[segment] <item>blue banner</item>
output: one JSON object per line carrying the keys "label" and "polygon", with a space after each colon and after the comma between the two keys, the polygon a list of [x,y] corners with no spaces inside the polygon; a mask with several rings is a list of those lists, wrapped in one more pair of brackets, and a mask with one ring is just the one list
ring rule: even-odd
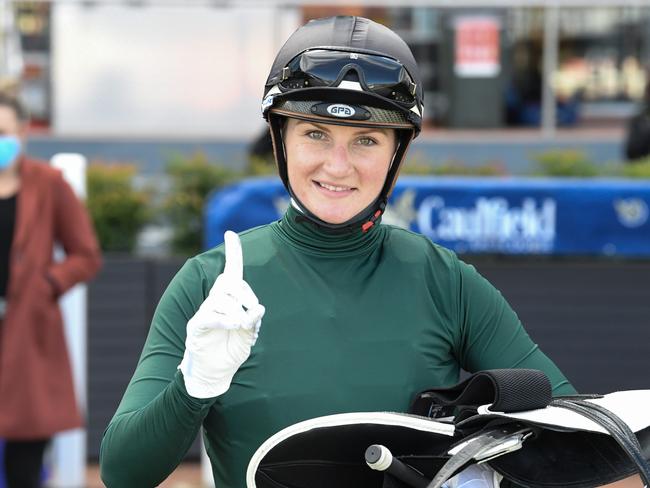
{"label": "blue banner", "polygon": [[[416,177],[402,176],[397,184],[382,222],[400,226],[424,234],[434,241],[459,253],[549,254],[566,255],[617,255],[633,257],[650,257],[650,182],[630,180],[579,179]],[[276,220],[282,216],[290,200],[278,178],[246,179],[215,193],[206,206],[205,220],[206,226],[205,244],[209,248],[222,242],[224,230],[239,231]]]}

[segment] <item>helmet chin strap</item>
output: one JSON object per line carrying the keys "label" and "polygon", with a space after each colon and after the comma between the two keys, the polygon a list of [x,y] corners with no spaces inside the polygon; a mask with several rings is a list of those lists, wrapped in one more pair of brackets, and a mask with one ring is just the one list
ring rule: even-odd
{"label": "helmet chin strap", "polygon": [[317,227],[325,229],[332,233],[341,233],[341,234],[358,232],[360,230],[365,233],[371,228],[384,212],[386,205],[386,198],[382,202],[378,197],[374,202],[359,213],[354,217],[343,223],[337,224],[332,224],[321,219],[314,214],[301,203],[290,190],[291,197],[291,205],[302,214],[296,217],[296,221],[301,222],[308,222],[317,226]]}
{"label": "helmet chin strap", "polygon": [[292,205],[302,214],[296,218],[300,221],[309,222],[333,233],[339,233],[368,232],[385,211],[388,198],[393,188],[406,152],[416,133],[412,130],[396,130],[398,138],[398,144],[396,149],[383,186],[377,198],[368,206],[353,217],[345,222],[338,224],[329,223],[321,219],[312,212],[300,201],[291,188],[288,178],[286,155],[282,133],[282,116],[270,115],[269,120],[274,151],[280,177],[292,200]]}

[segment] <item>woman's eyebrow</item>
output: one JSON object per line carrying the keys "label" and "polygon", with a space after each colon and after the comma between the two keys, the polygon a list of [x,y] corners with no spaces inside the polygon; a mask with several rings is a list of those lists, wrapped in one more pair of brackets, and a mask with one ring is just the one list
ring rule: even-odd
{"label": "woman's eyebrow", "polygon": [[361,128],[356,131],[356,135],[361,134],[380,133],[384,135],[387,135],[390,129],[377,127],[377,128],[371,127],[373,128],[370,127],[366,128]]}
{"label": "woman's eyebrow", "polygon": [[328,131],[328,130],[324,125],[311,121],[303,120],[299,120],[296,125],[296,126],[305,125],[303,124],[315,126],[317,128],[323,131]]}
{"label": "woman's eyebrow", "polygon": [[[353,133],[356,135],[375,133],[380,133],[384,135],[387,135],[391,129],[380,127],[360,127]],[[330,132],[326,124],[321,124],[317,122],[305,120],[298,120],[295,126],[305,125],[311,125],[325,132]],[[352,127],[351,125],[347,127]]]}

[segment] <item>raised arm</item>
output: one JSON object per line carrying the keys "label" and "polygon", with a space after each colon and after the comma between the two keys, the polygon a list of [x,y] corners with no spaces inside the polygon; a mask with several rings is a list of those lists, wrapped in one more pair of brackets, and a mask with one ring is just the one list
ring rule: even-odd
{"label": "raised arm", "polygon": [[104,436],[100,456],[102,478],[108,488],[143,488],[157,486],[178,464],[193,441],[202,422],[217,397],[229,389],[233,376],[249,355],[258,333],[265,310],[243,278],[243,260],[239,236],[227,231],[225,238],[225,260],[221,248],[188,261],[172,281],[159,303],[139,364],[121,403]]}

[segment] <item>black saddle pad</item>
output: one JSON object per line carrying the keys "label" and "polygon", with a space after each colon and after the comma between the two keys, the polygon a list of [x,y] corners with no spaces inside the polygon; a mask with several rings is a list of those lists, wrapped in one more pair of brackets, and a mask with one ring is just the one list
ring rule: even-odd
{"label": "black saddle pad", "polygon": [[[418,415],[380,412],[347,413],[316,418],[287,427],[270,438],[256,451],[248,466],[247,488],[401,488],[409,486],[369,467],[364,455],[369,446],[379,444],[388,448],[392,456],[407,466],[408,478],[418,486],[428,486],[428,480],[436,478],[437,486],[478,459],[487,463],[510,483],[531,488],[592,488],[622,479],[638,472],[647,473],[650,452],[650,390],[616,392],[609,395],[552,400],[549,380],[540,372],[532,370],[491,370],[478,373],[452,388],[426,390],[416,397],[411,409]],[[436,417],[456,412],[451,422]],[[419,473],[414,482],[410,467]],[[605,422],[594,411],[607,414]]]}
{"label": "black saddle pad", "polygon": [[[635,465],[612,438],[584,419],[577,419],[568,411],[557,424],[547,414],[552,407],[540,410],[510,414],[484,412],[456,425],[413,415],[379,412],[349,413],[316,418],[290,426],[271,437],[259,448],[249,463],[247,478],[247,488],[382,488],[387,486],[384,474],[368,468],[363,454],[370,445],[379,444],[386,446],[396,458],[431,479],[451,457],[450,450],[454,447],[499,426],[516,423],[530,426],[533,432],[519,449],[487,461],[490,466],[515,485],[533,488],[553,488],[557,487],[592,488],[622,479],[635,473]],[[643,449],[644,458],[650,459],[650,426],[648,421],[630,422]],[[409,486],[394,481],[390,486]]]}
{"label": "black saddle pad", "polygon": [[[561,487],[584,488],[596,487],[623,479],[636,473],[636,466],[609,435],[596,433],[555,431],[550,429],[543,429],[531,438],[526,440],[522,449],[500,457],[490,461],[490,466],[510,481],[519,485],[532,488],[554,488]],[[645,447],[645,458],[650,460],[650,427],[637,434],[641,445]]]}
{"label": "black saddle pad", "polygon": [[[476,432],[495,422],[521,422],[534,428],[534,434],[525,441],[521,449],[490,461],[490,465],[507,479],[523,486],[534,488],[547,488],[554,487],[591,488],[619,480],[637,473],[636,465],[602,426],[574,412],[551,405],[542,409],[508,413],[491,411],[491,406],[478,407],[478,414],[457,424],[458,435],[462,432]],[[586,401],[606,408],[615,413],[627,424],[638,440],[644,459],[650,460],[650,390],[631,390],[611,393],[600,398],[594,398]]]}
{"label": "black saddle pad", "polygon": [[393,454],[411,466],[418,468],[430,479],[446,461],[448,448],[454,441],[454,425],[433,421],[427,418],[397,413],[373,412],[362,412],[321,417],[290,426],[268,439],[257,451],[249,463],[247,478],[247,488],[382,488],[384,481],[383,473],[370,469],[365,462],[364,452],[371,444],[381,444],[389,448]]}

